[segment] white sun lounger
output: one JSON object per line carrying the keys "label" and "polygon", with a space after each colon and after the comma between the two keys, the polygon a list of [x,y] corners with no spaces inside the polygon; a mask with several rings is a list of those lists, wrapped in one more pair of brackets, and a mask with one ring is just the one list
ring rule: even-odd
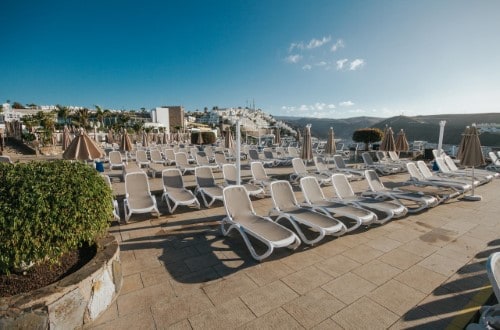
{"label": "white sun lounger", "polygon": [[[200,167],[196,167],[195,172],[195,177],[197,185],[195,191],[195,195],[200,194],[203,200],[206,207],[208,208],[217,200],[223,201],[223,188],[215,183],[212,171],[209,167],[202,166]],[[208,203],[207,197],[212,200]]]}
{"label": "white sun lounger", "polygon": [[[195,205],[199,210],[200,204],[198,200],[194,194],[189,190],[185,188],[183,180],[182,175],[179,169],[175,168],[176,169],[166,169],[162,171],[162,175],[163,191],[162,199],[166,202],[170,214],[172,214],[179,205]],[[173,206],[170,204],[173,203]]]}
{"label": "white sun lounger", "polygon": [[364,170],[350,168],[345,164],[344,160],[341,155],[334,155],[333,158],[337,171],[345,174],[347,173],[357,177],[358,180],[362,180],[364,177]]}
{"label": "white sun lounger", "polygon": [[[247,192],[243,186],[235,185],[224,188],[223,193],[224,204],[227,216],[221,221],[221,230],[224,236],[228,235],[231,230],[238,230],[253,258],[260,261],[268,257],[273,252],[275,248],[287,247],[291,249],[296,249],[300,244],[300,240],[295,233],[284,227],[274,222],[268,217],[258,216],[255,212]],[[257,253],[253,245],[248,236],[251,236],[264,244],[268,248],[262,253]]]}
{"label": "white sun lounger", "polygon": [[332,184],[339,201],[349,204],[353,204],[374,211],[376,211],[385,215],[385,217],[377,219],[374,223],[382,224],[394,218],[399,218],[405,216],[408,211],[406,207],[390,201],[380,201],[374,198],[370,198],[356,195],[344,174],[334,174],[332,177]]}
{"label": "white sun lounger", "polygon": [[428,208],[437,206],[439,204],[439,200],[433,196],[430,196],[419,193],[407,192],[389,189],[385,187],[374,170],[365,170],[365,177],[369,185],[371,191],[368,193],[372,196],[386,198],[397,202],[402,205],[403,205],[400,201],[400,199],[406,200],[412,202],[418,206],[412,207],[405,205],[407,208],[409,213],[416,213]]}
{"label": "white sun lounger", "polygon": [[[441,179],[437,178],[428,179],[422,172],[416,164],[412,162],[406,164],[410,177],[409,181],[416,185],[425,186],[431,186],[447,188],[453,189],[461,194],[471,189],[471,185],[465,183],[455,182],[450,181],[445,178]],[[423,165],[429,173],[430,172],[424,162]]]}
{"label": "white sun lounger", "polygon": [[[313,177],[305,177],[300,180],[301,188],[307,205],[308,205],[315,210],[325,213],[326,215],[330,215],[343,222],[347,229],[347,233],[355,230],[362,225],[369,225],[377,219],[377,215],[369,210],[353,205],[347,205],[333,200],[329,200],[325,197],[317,180]],[[350,221],[342,221],[342,218],[347,218],[353,220],[354,224]]]}
{"label": "white sun lounger", "polygon": [[124,206],[125,220],[127,223],[133,213],[141,213],[156,212],[159,218],[160,214],[157,205],[156,198],[151,193],[147,175],[143,172],[134,172],[125,174],[125,191],[126,193],[124,201]]}
{"label": "white sun lounger", "polygon": [[177,168],[181,170],[181,171],[184,176],[187,172],[191,172],[195,171],[196,166],[194,166],[189,163],[187,154],[184,152],[177,152],[179,153],[175,153],[175,163]]}
{"label": "white sun lounger", "polygon": [[[317,212],[310,208],[301,207],[298,203],[296,199],[291,186],[288,181],[281,180],[271,183],[271,193],[273,201],[273,208],[270,213],[278,213],[276,223],[283,219],[288,220],[294,228],[303,242],[310,245],[314,244],[320,241],[327,235],[340,236],[347,232],[346,226],[338,220],[330,216]],[[314,239],[308,239],[303,232],[299,225],[305,225],[318,234]]]}
{"label": "white sun lounger", "polygon": [[318,181],[320,185],[323,185],[331,182],[331,178],[329,175],[313,173],[309,173],[301,158],[295,158],[293,159],[292,160],[292,164],[294,171],[295,172],[290,175],[290,181],[297,183],[302,178],[307,176],[311,176],[315,177]]}
{"label": "white sun lounger", "polygon": [[[226,186],[235,185],[237,184],[237,172],[236,165],[232,164],[225,164],[223,167],[223,175]],[[243,185],[250,196],[256,196],[261,195],[264,193],[264,189],[261,187],[251,183],[241,183],[242,187]]]}

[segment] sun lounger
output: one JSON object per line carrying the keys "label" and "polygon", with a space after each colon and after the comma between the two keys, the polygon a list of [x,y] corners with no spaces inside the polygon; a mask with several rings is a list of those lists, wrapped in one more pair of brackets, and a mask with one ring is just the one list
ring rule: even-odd
{"label": "sun lounger", "polygon": [[[117,200],[113,197],[112,204],[113,202],[113,216],[115,220],[120,221],[119,208]],[[113,189],[110,178],[108,175],[102,175],[102,176],[106,183],[110,188],[113,192]]]}
{"label": "sun lounger", "polygon": [[[206,207],[208,208],[217,200],[223,201],[223,194],[222,192],[223,188],[215,183],[212,171],[209,167],[202,166],[195,168],[195,177],[197,185],[195,191],[195,195],[200,194],[203,200]],[[208,202],[207,197],[212,201]]]}
{"label": "sun lounger", "polygon": [[493,171],[499,171],[500,169],[500,160],[496,154],[492,151],[491,151],[488,153],[491,161],[491,163],[486,166],[486,169]]}
{"label": "sun lounger", "polygon": [[133,213],[141,213],[156,212],[159,218],[160,214],[157,205],[156,198],[151,193],[147,175],[143,172],[134,172],[130,173],[127,173],[125,177],[125,191],[126,193],[124,201],[124,206],[125,220],[127,223]]}
{"label": "sun lounger", "polygon": [[[236,165],[232,164],[225,164],[223,167],[223,175],[226,186],[235,185],[237,184],[237,170]],[[243,185],[250,196],[256,196],[261,195],[264,193],[264,189],[261,187],[251,183],[241,183],[242,187]]]}
{"label": "sun lounger", "polygon": [[447,180],[444,178],[441,179],[436,177],[432,177],[432,174],[425,164],[424,162],[422,166],[426,168],[426,174],[430,174],[430,176],[425,176],[416,164],[412,162],[406,164],[410,177],[409,181],[416,185],[432,186],[453,189],[459,193],[463,193],[471,189],[471,185],[463,182],[458,182]]}
{"label": "sun lounger", "polygon": [[[170,214],[172,214],[179,205],[195,205],[199,210],[200,204],[198,200],[194,194],[189,190],[185,188],[183,180],[182,175],[179,169],[175,168],[176,169],[164,169],[162,172],[163,191],[162,199],[164,199],[167,205]],[[171,201],[174,204],[171,207]]]}
{"label": "sun lounger", "polygon": [[[446,165],[452,173],[461,173],[469,177],[472,177],[472,171],[467,169],[459,169],[451,158],[450,156],[445,155],[443,158],[445,162]],[[474,177],[478,178],[481,181],[488,182],[492,180],[494,178],[498,178],[500,175],[499,173],[493,173],[489,171],[483,169],[479,169],[475,168],[474,171]]]}
{"label": "sun lounger", "polygon": [[126,167],[126,162],[124,161],[120,152],[121,151],[110,151],[108,156],[109,158],[109,168],[110,170],[119,169],[124,169],[125,165]]}
{"label": "sun lounger", "polygon": [[341,201],[348,204],[352,204],[374,211],[378,217],[380,213],[386,216],[378,219],[374,223],[382,224],[393,218],[399,218],[405,216],[408,211],[406,207],[390,201],[382,201],[372,198],[361,196],[357,196],[354,192],[347,178],[342,174],[334,174],[332,177],[332,182],[337,198]]}
{"label": "sun lounger", "polygon": [[170,148],[165,148],[163,151],[163,153],[167,163],[167,165],[175,165],[175,153],[174,149]]}
{"label": "sun lounger", "polygon": [[368,152],[363,152],[362,154],[362,158],[364,162],[366,170],[367,169],[371,169],[376,170],[379,174],[384,175],[388,175],[397,173],[401,172],[401,170],[400,166],[396,166],[391,164],[377,163],[374,162],[371,156]]}
{"label": "sun lounger", "polygon": [[320,185],[323,185],[331,182],[331,178],[329,175],[313,173],[308,172],[306,167],[303,162],[301,158],[296,158],[292,159],[292,164],[294,172],[290,176],[290,181],[297,183],[302,178],[307,176],[311,176],[315,177],[318,181]]}
{"label": "sun lounger", "polygon": [[[325,162],[323,157],[319,156],[314,156],[313,159],[316,169],[316,173],[329,176],[330,178],[336,171],[334,170],[330,170]],[[363,176],[359,175],[351,174],[353,173],[344,172],[349,181],[362,180]]]}
{"label": "sun lounger", "polygon": [[219,166],[218,165],[214,163],[210,163],[208,157],[199,153],[196,153],[195,155],[195,159],[198,166],[205,166],[209,167],[213,170],[219,170]]}
{"label": "sun lounger", "polygon": [[276,180],[269,177],[265,171],[264,167],[263,167],[262,163],[258,162],[251,162],[250,165],[251,168],[252,178],[250,182],[263,188],[265,193],[270,192],[270,187],[271,183]]}
{"label": "sun lounger", "polygon": [[[313,177],[305,177],[300,180],[301,188],[307,205],[317,211],[325,213],[326,215],[330,215],[343,222],[346,227],[348,232],[355,230],[362,225],[369,225],[374,222],[377,218],[376,214],[366,209],[352,205],[348,205],[332,200],[326,199],[317,180]],[[343,218],[350,219],[354,221],[343,221]]]}
{"label": "sun lounger", "polygon": [[248,152],[249,161],[256,161],[260,162],[265,166],[273,167],[275,164],[274,160],[271,160],[261,159],[259,154],[257,150],[253,149],[249,149]]}
{"label": "sun lounger", "polygon": [[333,158],[337,171],[345,174],[347,173],[353,175],[353,177],[357,177],[357,180],[362,180],[364,177],[364,170],[350,168],[345,164],[344,160],[341,155],[334,155]]}
{"label": "sun lounger", "polygon": [[136,153],[136,162],[138,166],[142,168],[144,166],[149,167],[150,163],[149,158],[148,160],[147,154],[145,150],[137,150]]}
{"label": "sun lounger", "polygon": [[[270,213],[277,213],[277,217],[276,222],[285,219],[289,221],[296,231],[303,242],[310,245],[314,244],[320,241],[327,235],[340,236],[347,232],[347,228],[343,223],[332,217],[315,211],[310,208],[301,207],[298,203],[296,199],[291,186],[288,181],[281,180],[271,183],[271,193],[273,201],[273,208]],[[303,232],[299,225],[307,226],[313,231],[319,234],[313,239],[308,239]]]}
{"label": "sun lounger", "polygon": [[[463,186],[464,185],[471,187],[471,184],[474,184],[475,186],[479,185],[479,181],[477,180],[472,181],[472,180],[466,178],[462,178],[455,176],[450,176],[444,175],[440,173],[434,174],[427,166],[424,161],[417,161],[417,166],[422,174],[426,180],[435,181],[443,181],[458,184]],[[465,187],[462,189],[466,189]]]}
{"label": "sun lounger", "polygon": [[191,172],[195,171],[196,166],[194,166],[189,163],[187,154],[184,152],[177,152],[179,153],[175,153],[175,159],[176,167],[181,170],[181,171],[184,176],[187,172]]}
{"label": "sun lounger", "polygon": [[[273,252],[275,248],[287,247],[292,249],[296,249],[300,245],[300,241],[296,234],[284,227],[274,222],[268,217],[258,216],[255,212],[249,197],[244,187],[236,185],[224,188],[223,193],[224,204],[227,216],[221,221],[221,231],[225,237],[233,230],[238,230],[253,258],[260,261],[268,257]],[[262,253],[257,253],[253,245],[248,236],[251,236],[264,244],[268,248]]]}
{"label": "sun lounger", "polygon": [[[439,205],[439,200],[433,196],[429,196],[419,193],[406,192],[398,190],[392,190],[385,187],[374,170],[365,170],[365,177],[369,185],[371,191],[366,193],[379,199],[379,197],[389,199],[398,202],[398,203],[407,207],[409,213],[414,213],[419,212],[425,209]],[[402,203],[401,203],[400,199],[409,201],[413,204],[417,204],[415,207],[411,207]]]}

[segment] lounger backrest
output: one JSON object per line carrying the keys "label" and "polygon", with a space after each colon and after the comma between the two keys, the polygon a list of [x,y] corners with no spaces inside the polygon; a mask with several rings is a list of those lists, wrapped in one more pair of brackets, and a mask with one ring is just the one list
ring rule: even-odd
{"label": "lounger backrest", "polygon": [[110,151],[109,154],[109,162],[112,164],[121,164],[123,161],[121,155],[122,154],[118,151]]}
{"label": "lounger backrest", "polygon": [[274,155],[273,155],[272,151],[268,150],[263,150],[264,157],[267,159],[274,159]]}
{"label": "lounger backrest", "polygon": [[133,172],[131,173],[127,173],[125,177],[125,190],[128,197],[129,201],[134,199],[143,197],[146,195],[150,195],[149,184],[147,174],[143,172]]}
{"label": "lounger backrest", "polygon": [[347,167],[343,159],[340,155],[334,155],[333,157],[335,165],[338,169],[346,169]]}
{"label": "lounger backrest", "polygon": [[307,170],[301,158],[295,158],[293,159],[292,160],[292,165],[295,173],[300,175],[301,174],[307,174]]}
{"label": "lounger backrest", "polygon": [[226,159],[224,155],[225,154],[219,153],[215,153],[215,156],[214,154],[216,164],[220,165],[219,166],[225,163],[226,163]]}
{"label": "lounger backrest", "polygon": [[497,162],[498,158],[494,152],[490,151],[488,154],[493,164],[495,164]]}
{"label": "lounger backrest", "polygon": [[406,164],[407,169],[410,175],[410,177],[416,180],[421,181],[425,180],[425,178],[417,167],[417,166],[415,163],[411,162]]}
{"label": "lounger backrest", "polygon": [[232,185],[224,188],[223,192],[224,204],[227,214],[231,217],[233,221],[237,222],[240,217],[249,215],[254,214],[254,210],[247,192],[243,186],[239,185]]}
{"label": "lounger backrest", "polygon": [[385,155],[383,151],[376,151],[375,153],[377,157],[379,162],[383,162],[387,160]]}
{"label": "lounger backrest", "polygon": [[324,162],[323,158],[315,156],[314,158],[313,156],[314,163],[316,168],[318,172],[328,171],[328,167],[327,166]]}
{"label": "lounger backrest", "polygon": [[271,186],[271,193],[273,201],[274,207],[280,210],[284,211],[296,208],[298,204],[297,202],[291,186],[289,182],[284,180],[280,180],[272,183]]}
{"label": "lounger backrest", "polygon": [[418,168],[423,176],[425,177],[423,178],[429,178],[433,177],[433,175],[429,168],[427,166],[424,161],[418,161],[417,164]]}
{"label": "lounger backrest", "polygon": [[436,159],[435,157],[435,162],[436,162],[439,169],[442,173],[451,173],[450,169],[449,169],[444,160],[442,157],[437,157]]}
{"label": "lounger backrest", "polygon": [[154,149],[150,150],[150,156],[152,161],[163,161],[163,159],[159,150],[157,149]]}
{"label": "lounger backrest", "polygon": [[261,162],[253,162],[250,164],[251,168],[252,176],[254,180],[267,180],[269,179]]}
{"label": "lounger backrest", "polygon": [[250,159],[255,160],[259,160],[259,155],[257,150],[253,149],[249,149],[248,152],[248,156],[249,154]]}
{"label": "lounger backrest", "polygon": [[225,182],[229,185],[236,185],[237,181],[237,175],[236,166],[232,164],[224,164],[222,169],[223,171],[223,175]]}
{"label": "lounger backrest", "polygon": [[299,153],[297,149],[297,148],[290,146],[288,148],[288,153],[290,157],[299,157]]}
{"label": "lounger backrest", "polygon": [[199,153],[196,153],[195,155],[197,164],[201,166],[210,164],[209,163],[208,158],[205,156]]}
{"label": "lounger backrest", "polygon": [[500,281],[500,254],[499,252],[495,252],[490,255],[487,261],[487,273],[490,283],[492,286],[494,292],[497,299],[498,301],[500,298],[500,287],[499,289]]}
{"label": "lounger backrest", "polygon": [[371,170],[366,170],[365,173],[365,177],[372,191],[377,192],[385,190],[385,188],[383,184],[380,180],[378,176],[375,171]]}
{"label": "lounger backrest", "polygon": [[148,160],[147,155],[145,150],[137,150],[136,155],[137,162],[138,161],[143,162],[147,162]]}
{"label": "lounger backrest", "polygon": [[394,151],[388,151],[389,156],[392,161],[398,161],[400,160],[398,154]]}
{"label": "lounger backrest", "polygon": [[187,154],[184,152],[177,152],[179,153],[175,153],[175,161],[178,166],[184,166],[189,167],[189,163],[188,161]]}
{"label": "lounger backrest", "polygon": [[286,156],[286,153],[284,148],[282,147],[276,147],[276,152],[278,155],[278,156],[282,157]]}
{"label": "lounger backrest", "polygon": [[204,151],[207,158],[212,158],[214,157],[214,153],[212,147],[208,146],[205,146]]}
{"label": "lounger backrest", "polygon": [[162,171],[162,179],[164,188],[168,189],[169,188],[182,188],[185,186],[184,185],[181,172],[179,169],[175,168],[176,169],[166,169]]}
{"label": "lounger backrest", "polygon": [[444,160],[446,164],[451,171],[455,171],[459,170],[457,166],[456,166],[454,162],[448,155],[444,156]]}
{"label": "lounger backrest", "polygon": [[304,196],[307,202],[313,204],[324,201],[325,199],[324,195],[316,178],[314,177],[305,177],[300,180],[300,182],[301,188]]}
{"label": "lounger backrest", "polygon": [[216,186],[212,171],[211,171],[210,167],[202,166],[195,168],[195,174],[197,185],[202,188],[207,187],[212,187]]}
{"label": "lounger backrest", "polygon": [[365,164],[369,166],[374,165],[376,165],[375,164],[371,156],[368,152],[363,152],[362,154],[362,158]]}
{"label": "lounger backrest", "polygon": [[349,183],[347,178],[344,174],[338,173],[333,175],[332,176],[332,184],[334,188],[336,195],[340,198],[345,198],[354,197],[355,195],[350,184]]}
{"label": "lounger backrest", "polygon": [[164,149],[164,154],[166,159],[169,160],[174,161],[175,159],[175,153],[174,149],[170,148],[166,149]]}

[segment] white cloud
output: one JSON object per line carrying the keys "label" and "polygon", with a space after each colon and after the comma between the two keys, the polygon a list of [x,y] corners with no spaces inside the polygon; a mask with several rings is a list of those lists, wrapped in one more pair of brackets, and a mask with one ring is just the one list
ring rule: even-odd
{"label": "white cloud", "polygon": [[289,46],[288,52],[291,53],[295,48],[300,49],[304,49],[304,45],[303,42],[298,42],[300,43],[291,43],[290,48]]}
{"label": "white cloud", "polygon": [[334,104],[328,104],[327,107],[329,109],[335,109],[336,108]]}
{"label": "white cloud", "polygon": [[340,59],[342,60],[337,60],[336,62],[336,66],[337,70],[341,70],[345,67],[344,66],[348,61],[348,59]]}
{"label": "white cloud", "polygon": [[358,69],[364,66],[365,62],[363,59],[356,59],[352,61],[349,66],[349,70],[353,71]]}
{"label": "white cloud", "polygon": [[298,54],[294,54],[292,55],[291,55],[285,58],[285,61],[289,63],[298,63],[302,58],[302,56]]}
{"label": "white cloud", "polygon": [[333,44],[330,50],[332,51],[330,52],[336,52],[339,48],[343,48],[345,47],[344,43],[342,39],[338,39],[335,43],[336,44]]}
{"label": "white cloud", "polygon": [[325,66],[328,64],[326,63],[328,62],[322,61],[319,62],[314,65],[319,66]]}
{"label": "white cloud", "polygon": [[311,70],[312,68],[312,66],[308,64],[305,65],[301,68],[304,70]]}
{"label": "white cloud", "polygon": [[329,35],[328,37],[324,37],[321,39],[316,39],[314,38],[310,40],[306,47],[307,49],[311,49],[323,46],[325,44],[331,41],[331,37]]}
{"label": "white cloud", "polygon": [[350,101],[344,101],[339,103],[339,106],[348,107],[353,106],[354,104],[353,102],[349,100]]}

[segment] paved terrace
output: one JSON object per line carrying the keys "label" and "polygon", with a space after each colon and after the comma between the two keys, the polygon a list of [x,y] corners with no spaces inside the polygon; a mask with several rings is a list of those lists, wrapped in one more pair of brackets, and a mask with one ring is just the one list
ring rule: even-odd
{"label": "paved terrace", "polygon": [[[169,215],[165,203],[160,201],[161,179],[150,179],[151,188],[157,197],[162,215],[159,219],[150,215],[133,215],[129,224],[116,224],[109,230],[120,242],[124,281],[119,297],[91,327],[98,329],[164,329],[224,329],[229,328],[332,329],[423,328],[427,329],[462,328],[492,293],[485,270],[485,262],[490,253],[500,250],[500,202],[500,179],[475,190],[484,197],[482,202],[450,201],[433,209],[379,226],[375,225],[338,238],[328,238],[313,248],[302,244],[295,252],[279,248],[271,257],[260,263],[252,259],[238,233],[225,238],[220,234],[219,221],[225,214],[222,203],[216,202],[212,208],[198,210],[180,206],[174,215]],[[258,214],[267,215],[272,203],[270,198],[252,200]],[[285,178],[292,168],[268,169],[269,174],[280,174]],[[406,181],[407,174],[381,178],[384,181]],[[119,198],[123,193],[123,183],[114,182],[114,189]],[[366,190],[367,182],[352,183],[356,191]],[[333,196],[333,188],[329,186],[324,188],[325,196]],[[193,175],[185,177],[187,185],[194,185]],[[244,170],[242,175],[249,177],[249,170]],[[297,190],[298,201],[303,197]],[[216,178],[221,179],[221,174],[216,172]]]}

